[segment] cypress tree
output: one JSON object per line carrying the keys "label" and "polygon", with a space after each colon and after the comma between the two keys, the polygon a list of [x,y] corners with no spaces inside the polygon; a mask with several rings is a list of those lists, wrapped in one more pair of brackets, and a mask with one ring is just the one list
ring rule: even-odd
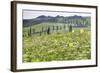
{"label": "cypress tree", "polygon": [[72,32],[72,25],[69,25],[69,32]]}

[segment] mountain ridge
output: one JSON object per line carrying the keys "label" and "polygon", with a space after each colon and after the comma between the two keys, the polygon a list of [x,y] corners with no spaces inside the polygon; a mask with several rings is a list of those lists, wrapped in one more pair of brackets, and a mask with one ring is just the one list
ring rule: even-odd
{"label": "mountain ridge", "polygon": [[[72,16],[65,16],[67,17],[58,15],[54,17],[55,16],[51,16],[41,15],[37,17],[32,19],[23,19],[23,26],[26,27],[33,25],[35,25],[39,24],[43,22],[51,22],[64,23],[68,23],[69,24],[70,23],[71,24],[73,19],[74,23],[75,25],[76,23],[75,24],[76,21],[75,20],[83,22],[84,21],[88,18],[89,19],[91,18],[87,16],[80,16],[76,15]],[[77,24],[78,24],[78,23],[77,22]]]}

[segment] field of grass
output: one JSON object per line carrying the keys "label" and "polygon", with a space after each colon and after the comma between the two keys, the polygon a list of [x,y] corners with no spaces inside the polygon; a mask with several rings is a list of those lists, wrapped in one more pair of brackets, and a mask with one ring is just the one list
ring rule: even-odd
{"label": "field of grass", "polygon": [[[26,36],[28,37],[23,37],[23,62],[39,62],[54,61],[70,60],[81,60],[90,59],[91,57],[91,51],[90,47],[91,49],[90,43],[91,45],[90,41],[91,43],[90,38],[91,40],[90,35],[90,31],[80,28],[82,29],[75,30],[77,31],[73,30],[72,32],[66,32],[58,33],[60,32],[49,34],[49,35],[33,36],[30,37]],[[33,28],[36,28],[37,27],[37,29],[40,27],[34,26]],[[27,30],[29,29],[27,28],[25,28],[24,31]],[[22,33],[24,34],[26,32]]]}
{"label": "field of grass", "polygon": [[[43,23],[35,25],[32,26],[32,29],[36,29],[36,31],[41,31],[41,27],[44,27],[45,30],[47,27],[58,26],[66,25],[64,23],[60,23],[48,22],[43,22]],[[30,27],[28,27],[23,29],[26,29],[23,31],[27,31]],[[67,27],[67,25],[65,26]],[[67,29],[68,28],[66,28],[66,29]]]}
{"label": "field of grass", "polygon": [[[49,29],[47,28],[49,27],[51,31],[49,32],[56,32],[56,26],[62,27],[61,28],[60,32],[68,31],[68,25],[65,24],[63,23],[57,23],[47,22],[43,22],[43,23],[31,26],[31,31],[34,32],[32,31],[39,32],[43,30],[41,29],[45,30]],[[22,35],[28,36],[28,32],[30,29],[30,27],[25,27],[24,26],[23,31],[24,34]],[[55,30],[53,30],[53,25],[54,27]],[[64,26],[65,25],[65,30],[64,28],[63,30]]]}

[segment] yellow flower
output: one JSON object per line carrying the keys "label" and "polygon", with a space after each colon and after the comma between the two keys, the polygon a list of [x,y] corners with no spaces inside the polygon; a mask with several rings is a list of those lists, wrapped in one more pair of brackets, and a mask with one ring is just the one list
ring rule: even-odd
{"label": "yellow flower", "polygon": [[69,43],[69,46],[72,47],[73,47],[73,43]]}
{"label": "yellow flower", "polygon": [[72,33],[74,33],[74,30],[72,30]]}
{"label": "yellow flower", "polygon": [[84,31],[84,29],[80,29],[80,33],[83,33]]}

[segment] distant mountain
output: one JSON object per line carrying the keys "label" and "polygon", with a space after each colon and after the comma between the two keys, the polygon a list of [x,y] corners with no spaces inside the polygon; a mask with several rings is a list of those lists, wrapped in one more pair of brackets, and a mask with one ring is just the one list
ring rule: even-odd
{"label": "distant mountain", "polygon": [[82,27],[84,22],[84,27],[86,23],[87,25],[87,22],[89,26],[90,24],[90,17],[85,17],[76,15],[72,16],[65,17],[63,16],[58,15],[54,17],[52,16],[48,16],[42,15],[40,16],[39,16],[33,19],[23,19],[23,26],[26,27],[33,25],[35,25],[39,24],[43,22],[51,22],[62,23],[71,24],[75,24],[75,26],[80,26],[81,25]]}
{"label": "distant mountain", "polygon": [[71,18],[74,19],[72,18],[76,19],[84,18],[81,16],[74,15],[75,16],[70,16],[67,18]]}

